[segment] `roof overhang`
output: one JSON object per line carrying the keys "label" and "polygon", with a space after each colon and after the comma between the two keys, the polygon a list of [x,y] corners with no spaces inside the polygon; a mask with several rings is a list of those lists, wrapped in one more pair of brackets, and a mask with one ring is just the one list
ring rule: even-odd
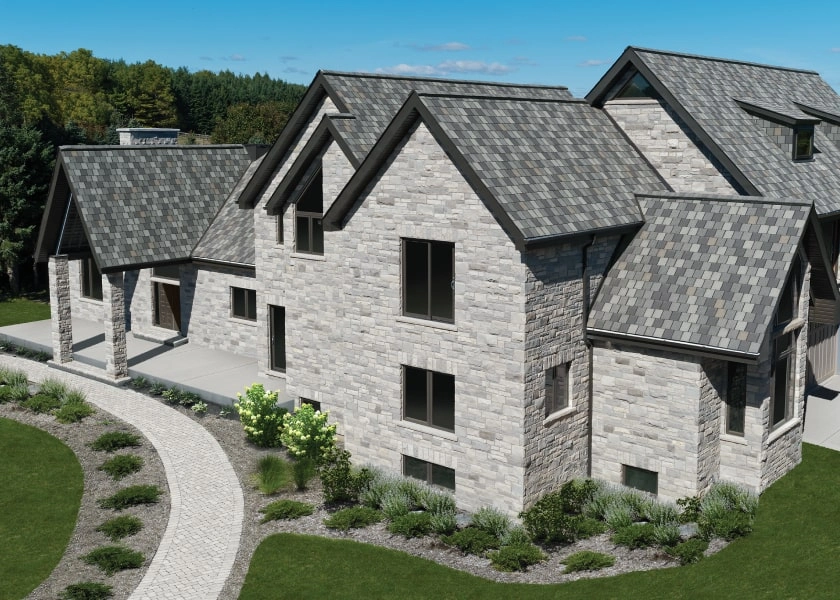
{"label": "roof overhang", "polygon": [[760,354],[739,352],[717,347],[679,342],[657,338],[629,334],[619,333],[587,327],[587,336],[593,340],[625,343],[644,348],[678,352],[699,357],[712,358],[748,364],[757,364],[760,358]]}
{"label": "roof overhang", "polygon": [[752,101],[742,100],[735,98],[734,101],[743,109],[749,113],[764,119],[784,125],[792,127],[807,125],[817,125],[821,120],[799,110],[782,112],[778,109],[771,107],[762,106]]}

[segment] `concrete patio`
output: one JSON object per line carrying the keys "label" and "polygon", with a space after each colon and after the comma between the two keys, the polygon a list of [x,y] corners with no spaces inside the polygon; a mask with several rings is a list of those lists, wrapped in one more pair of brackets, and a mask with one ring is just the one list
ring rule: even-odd
{"label": "concrete patio", "polygon": [[[189,343],[175,347],[141,339],[127,331],[126,340],[130,377],[141,377],[200,394],[205,400],[222,405],[230,405],[245,387],[254,383],[261,383],[267,389],[279,391],[279,404],[291,409],[293,402],[285,395],[285,379],[262,375],[254,358],[202,347]],[[105,337],[103,324],[73,317],[73,362],[84,371],[105,378]],[[0,327],[0,339],[25,347],[52,355],[51,320],[44,320]]]}
{"label": "concrete patio", "polygon": [[836,375],[823,382],[820,386],[811,391],[807,398],[805,418],[805,426],[803,439],[805,442],[835,450],[840,451],[840,375]]}

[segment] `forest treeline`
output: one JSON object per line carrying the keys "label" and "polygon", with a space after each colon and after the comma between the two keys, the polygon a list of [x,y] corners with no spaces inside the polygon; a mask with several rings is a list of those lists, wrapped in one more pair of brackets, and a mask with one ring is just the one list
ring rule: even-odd
{"label": "forest treeline", "polygon": [[30,263],[38,227],[48,191],[57,146],[69,144],[119,144],[117,127],[156,127],[179,128],[182,132],[209,135],[214,143],[272,143],[307,89],[303,86],[272,78],[265,74],[241,75],[230,72],[190,71],[185,68],[169,68],[151,61],[129,64],[122,60],[96,58],[90,50],[82,49],[52,55],[36,54],[11,45],[0,45],[0,287],[19,293],[21,266]]}

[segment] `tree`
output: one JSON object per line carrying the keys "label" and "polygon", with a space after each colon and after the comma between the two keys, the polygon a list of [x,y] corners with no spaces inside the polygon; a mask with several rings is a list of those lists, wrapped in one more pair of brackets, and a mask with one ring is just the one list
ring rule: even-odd
{"label": "tree", "polygon": [[19,127],[0,121],[0,267],[6,274],[13,294],[20,293],[19,268],[22,262],[33,253],[37,228],[44,207],[53,165],[53,148],[43,140],[39,131],[32,127]]}
{"label": "tree", "polygon": [[230,107],[223,118],[218,119],[211,136],[211,140],[215,143],[272,143],[279,135],[294,110],[294,105],[278,102],[265,102],[254,105],[244,103],[236,104]]}

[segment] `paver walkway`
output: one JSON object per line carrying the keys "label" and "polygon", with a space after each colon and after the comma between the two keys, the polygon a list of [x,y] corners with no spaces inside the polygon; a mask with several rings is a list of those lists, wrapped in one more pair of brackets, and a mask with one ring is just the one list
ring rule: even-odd
{"label": "paver walkway", "polygon": [[89,402],[113,414],[139,429],[155,447],[164,465],[171,498],[171,509],[168,524],[159,547],[146,574],[130,598],[134,600],[188,599],[207,600],[217,599],[233,566],[241,535],[244,506],[242,491],[235,473],[220,445],[200,424],[155,400],[131,390],[115,387],[54,369],[39,363],[0,354],[0,365],[26,371],[32,380],[41,381],[48,377],[58,379],[84,392]]}

